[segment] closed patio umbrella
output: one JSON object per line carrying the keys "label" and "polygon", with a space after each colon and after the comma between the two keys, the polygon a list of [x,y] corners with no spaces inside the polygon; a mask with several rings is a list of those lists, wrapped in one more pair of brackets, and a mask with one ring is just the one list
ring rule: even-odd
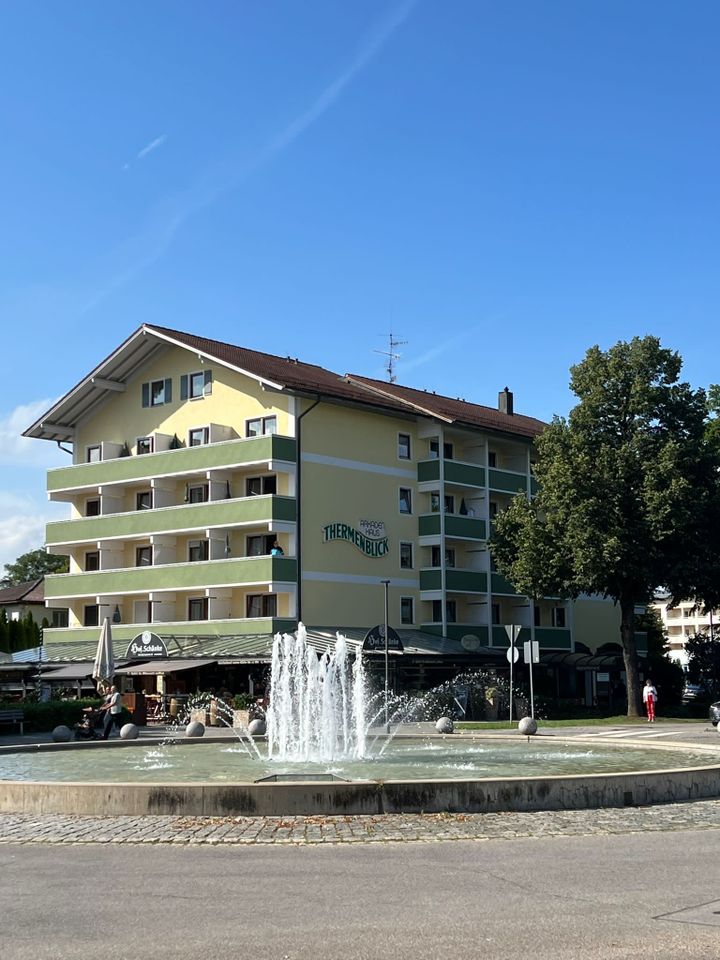
{"label": "closed patio umbrella", "polygon": [[98,687],[107,687],[114,676],[115,669],[110,621],[106,616],[102,626],[92,672],[92,678],[98,681]]}

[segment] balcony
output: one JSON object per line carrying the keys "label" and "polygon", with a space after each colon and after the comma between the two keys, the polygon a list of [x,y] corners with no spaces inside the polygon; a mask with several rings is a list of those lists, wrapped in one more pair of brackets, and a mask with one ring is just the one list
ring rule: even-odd
{"label": "balcony", "polygon": [[[486,522],[481,519],[453,514],[446,514],[444,520],[446,537],[451,537],[459,539],[478,540],[486,540]],[[439,513],[419,516],[419,536],[441,536],[441,517]]]}
{"label": "balcony", "polygon": [[[535,639],[539,644],[540,650],[572,650],[572,638],[570,628],[535,627]],[[509,644],[508,636],[504,626],[494,625],[492,629],[492,645],[496,647],[507,648]],[[522,645],[531,640],[531,632],[529,627],[523,627],[520,632],[517,644],[522,656]]]}
{"label": "balcony", "polygon": [[167,476],[172,476],[273,461],[296,462],[296,443],[294,439],[277,435],[269,435],[182,448],[137,456],[129,456],[98,462],[76,464],[48,471],[47,487],[49,495],[63,491],[74,491],[96,488],[101,485],[117,484]]}
{"label": "balcony", "polygon": [[[485,469],[479,465],[446,459],[443,463],[444,481],[448,483],[482,489],[485,485]],[[439,481],[440,475],[440,462],[437,458],[425,461],[419,461],[418,466],[418,482],[426,482]]]}
{"label": "balcony", "polygon": [[[112,625],[112,634],[116,658],[123,657],[127,644],[145,629],[151,629],[162,637],[175,636],[195,636],[203,638],[245,636],[258,634],[271,636],[278,632],[288,632],[296,629],[297,621],[285,618],[261,618],[259,619],[232,619],[197,621],[180,621],[156,623],[124,623]],[[87,656],[92,657],[98,642],[100,627],[79,627],[77,628],[46,628],[43,633],[44,644],[71,644],[86,643],[88,647]]]}
{"label": "balcony", "polygon": [[[477,571],[451,568],[445,571],[445,585],[447,591],[466,593],[485,593],[487,589],[487,576],[485,571]],[[442,589],[442,579],[441,570],[437,568],[431,568],[420,571],[420,591],[438,591]]]}
{"label": "balcony", "polygon": [[295,559],[286,557],[270,557],[264,556],[147,566],[101,571],[50,575],[45,578],[45,596],[47,600],[68,600],[79,597],[116,596],[154,592],[240,586],[247,584],[296,583],[297,571]]}
{"label": "balcony", "polygon": [[494,572],[491,575],[491,590],[493,594],[516,596],[519,595],[517,590],[515,588],[505,577],[498,573]]}
{"label": "balcony", "polygon": [[268,523],[274,520],[292,522],[296,520],[296,503],[295,498],[267,495],[144,510],[51,522],[46,527],[46,542],[48,546],[79,544],[102,540],[144,537],[154,534],[187,532],[206,529]]}
{"label": "balcony", "polygon": [[527,474],[495,469],[489,469],[489,481],[488,485],[490,489],[509,493],[526,492],[528,487],[528,478]]}
{"label": "balcony", "polygon": [[[488,647],[488,627],[482,624],[472,623],[448,623],[444,636],[461,642],[468,653],[473,653],[478,647]],[[442,624],[431,622],[421,624],[422,631],[439,636],[443,636]],[[467,638],[464,644],[462,638]]]}

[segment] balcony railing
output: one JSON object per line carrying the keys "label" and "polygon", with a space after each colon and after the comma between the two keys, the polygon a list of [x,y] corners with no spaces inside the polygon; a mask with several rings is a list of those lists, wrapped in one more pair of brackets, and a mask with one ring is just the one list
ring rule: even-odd
{"label": "balcony railing", "polygon": [[203,589],[207,587],[227,587],[276,582],[296,583],[296,560],[288,557],[247,557],[199,562],[189,562],[88,572],[50,575],[45,578],[45,596],[47,600],[94,596],[121,596],[127,594],[142,594],[150,592]]}
{"label": "balcony railing", "polygon": [[[572,646],[572,638],[570,629],[565,628],[535,627],[535,639],[539,644],[540,650],[570,650]],[[492,629],[492,645],[499,647],[508,647],[510,642],[504,626],[494,625]],[[522,655],[522,645],[531,640],[531,632],[529,627],[522,627],[516,644],[520,649]]]}
{"label": "balcony railing", "polygon": [[[446,459],[443,463],[444,482],[471,487],[485,487],[485,469],[479,465]],[[440,462],[437,458],[418,462],[418,482],[425,482],[439,481],[440,475]]]}
{"label": "balcony railing", "polygon": [[[445,536],[459,539],[482,540],[486,539],[486,522],[481,519],[453,514],[445,514]],[[425,536],[441,535],[441,517],[439,513],[419,516],[419,536]]]}
{"label": "balcony railing", "polygon": [[47,545],[75,544],[105,540],[148,536],[152,534],[188,532],[195,530],[267,523],[272,520],[294,522],[296,518],[296,502],[294,498],[271,495],[267,495],[144,510],[51,522],[46,527],[46,541]]}
{"label": "balcony railing", "polygon": [[[474,593],[485,593],[487,589],[487,577],[486,572],[452,568],[446,569],[445,576],[446,591]],[[420,570],[420,591],[436,591],[442,589],[442,575],[440,569],[433,568]]]}
{"label": "balcony railing", "polygon": [[[164,638],[172,636],[224,637],[245,636],[257,634],[271,636],[278,632],[288,632],[297,628],[297,621],[286,618],[261,618],[257,619],[233,619],[144,623],[121,623],[112,625],[112,634],[116,658],[124,657],[125,645],[145,630],[149,629]],[[43,638],[45,646],[65,643],[73,645],[73,656],[77,656],[76,644],[88,643],[87,657],[92,658],[96,648],[101,627],[69,627],[67,628],[45,628]]]}
{"label": "balcony railing", "polygon": [[181,448],[137,456],[129,456],[98,462],[76,464],[48,471],[47,488],[49,493],[68,491],[159,477],[180,475],[274,460],[295,463],[296,441],[292,438],[276,435],[270,435]]}

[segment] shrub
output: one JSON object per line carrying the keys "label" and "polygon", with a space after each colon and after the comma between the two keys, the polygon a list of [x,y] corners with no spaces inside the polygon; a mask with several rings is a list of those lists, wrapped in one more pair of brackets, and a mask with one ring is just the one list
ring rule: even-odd
{"label": "shrub", "polygon": [[[84,707],[91,706],[98,709],[102,702],[96,698],[84,698],[76,700],[53,700],[49,702],[41,703],[29,700],[17,702],[0,702],[0,709],[22,709],[24,713],[25,728],[27,732],[49,732],[59,725],[65,725],[71,728],[82,719]],[[122,723],[129,722],[131,717],[130,712],[123,708]]]}

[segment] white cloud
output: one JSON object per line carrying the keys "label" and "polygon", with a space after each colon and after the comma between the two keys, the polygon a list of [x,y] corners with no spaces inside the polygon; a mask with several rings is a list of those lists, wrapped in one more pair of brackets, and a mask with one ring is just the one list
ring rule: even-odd
{"label": "white cloud", "polygon": [[67,504],[39,504],[30,497],[26,497],[9,491],[0,491],[0,576],[4,571],[4,566],[13,562],[24,553],[42,547],[45,542],[45,526],[48,521],[62,519],[67,513]]}
{"label": "white cloud", "polygon": [[56,402],[52,399],[41,399],[18,406],[7,414],[0,414],[0,465],[20,467],[35,466],[49,468],[68,462],[67,454],[60,453],[56,445],[22,436],[22,432],[27,428]]}

